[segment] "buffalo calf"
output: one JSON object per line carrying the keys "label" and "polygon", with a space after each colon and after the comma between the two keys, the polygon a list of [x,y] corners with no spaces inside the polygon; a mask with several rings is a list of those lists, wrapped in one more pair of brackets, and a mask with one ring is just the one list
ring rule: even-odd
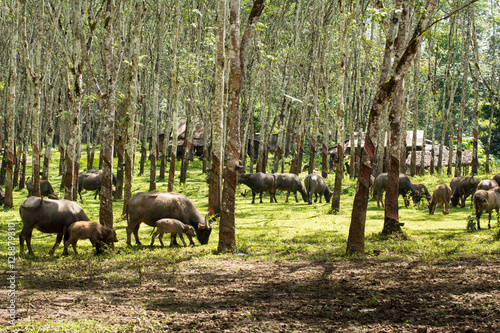
{"label": "buffalo calf", "polygon": [[91,221],[79,221],[70,225],[68,229],[69,235],[69,239],[64,242],[65,252],[68,253],[68,246],[72,245],[76,256],[77,254],[76,244],[79,239],[89,239],[93,246],[96,250],[96,255],[102,253],[102,247],[106,244],[110,245],[114,242],[118,241],[115,230],[111,228],[102,225],[97,222]]}
{"label": "buffalo calf", "polygon": [[441,203],[443,212],[444,215],[449,214],[449,208],[451,195],[452,191],[450,187],[446,184],[436,185],[432,197],[428,205],[429,209],[429,214],[434,214],[437,204]]}
{"label": "buffalo calf", "polygon": [[197,236],[193,227],[185,224],[178,220],[169,218],[157,220],[155,226],[158,229],[153,233],[150,246],[153,246],[154,242],[156,236],[158,236],[161,246],[164,247],[163,238],[164,233],[171,233],[171,241],[169,246],[174,246],[174,240],[176,235],[180,235],[179,236],[185,248],[186,244],[183,237],[183,233],[185,233],[190,241],[190,245],[195,246],[192,237]]}

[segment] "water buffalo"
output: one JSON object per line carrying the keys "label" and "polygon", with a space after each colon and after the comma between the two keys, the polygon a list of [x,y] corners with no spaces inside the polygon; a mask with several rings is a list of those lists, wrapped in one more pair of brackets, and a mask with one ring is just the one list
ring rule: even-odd
{"label": "water buffalo", "polygon": [[[58,195],[55,192],[53,188],[48,180],[40,180],[40,192],[41,196],[43,196],[47,197],[51,199],[55,199],[55,200],[59,199]],[[33,180],[29,178],[26,182],[26,187],[28,191],[28,196],[32,196],[33,194]]]}
{"label": "water buffalo", "polygon": [[175,236],[178,234],[185,248],[186,244],[183,237],[183,233],[185,233],[190,241],[190,245],[195,245],[191,237],[196,236],[194,228],[190,225],[188,226],[176,219],[167,218],[165,219],[161,219],[156,222],[155,227],[158,229],[153,233],[150,246],[153,246],[154,242],[156,236],[158,236],[161,246],[164,247],[163,238],[164,233],[171,233],[171,241],[169,247],[174,245]]}
{"label": "water buffalo", "polygon": [[488,190],[499,186],[497,182],[495,180],[491,179],[486,179],[481,181],[480,181],[477,187],[477,190]]}
{"label": "water buffalo", "polygon": [[275,195],[275,192],[277,187],[277,183],[276,178],[274,174],[267,174],[260,172],[252,174],[238,174],[238,182],[247,185],[252,191],[252,204],[256,203],[255,202],[255,196],[258,192],[260,195],[260,203],[263,203],[262,198],[263,192],[268,192],[270,195],[270,203],[277,202]]}
{"label": "water buffalo", "polygon": [[[143,222],[150,226],[154,227],[157,221],[164,218],[173,218],[193,227],[195,230],[198,241],[203,245],[208,243],[209,237],[212,229],[208,221],[208,215],[203,219],[196,209],[192,201],[180,193],[141,192],[134,195],[128,202],[126,207],[127,225],[127,244],[131,246],[131,234],[134,233],[136,244],[141,244],[138,236],[138,232],[141,222]],[[174,238],[174,246],[177,242]]]}
{"label": "water buffalo", "polygon": [[312,197],[314,193],[315,197],[314,202],[317,202],[319,193],[319,200],[320,204],[323,196],[325,197],[325,201],[329,204],[333,192],[330,190],[322,176],[318,174],[308,174],[305,178],[304,182],[306,190],[308,194],[308,204],[312,204]]}
{"label": "water buffalo", "polygon": [[[95,191],[94,199],[97,199],[97,195],[100,195],[101,187],[102,174],[102,170],[92,169],[86,172],[80,172],[78,178],[79,178],[78,183],[78,193],[81,200],[82,198],[81,193],[82,189],[90,191]],[[112,174],[112,179],[113,185],[116,185],[117,180],[114,174]]]}
{"label": "water buffalo", "polygon": [[[55,250],[60,243],[64,234],[65,242],[69,237],[68,228],[73,223],[79,221],[90,221],[82,209],[76,202],[65,200],[53,200],[30,196],[22,203],[19,210],[23,224],[23,228],[19,236],[20,242],[20,253],[22,254],[24,250],[24,242],[25,240],[30,254],[33,255],[31,243],[32,232],[34,228],[44,233],[57,233],[56,243],[48,253],[53,254]],[[68,255],[67,249],[65,249],[62,255]]]}
{"label": "water buffalo", "polygon": [[428,202],[431,200],[431,196],[427,188],[424,184],[417,183],[413,183],[412,181],[412,184],[417,192],[418,192],[420,198],[425,197]]}
{"label": "water buffalo", "polygon": [[496,174],[493,178],[493,180],[494,180],[498,183],[496,184],[500,184],[500,174]]}
{"label": "water buffalo", "polygon": [[449,208],[451,195],[452,191],[450,187],[446,184],[436,185],[432,197],[428,205],[429,209],[429,214],[434,214],[437,204],[441,203],[443,212],[444,215],[449,214]]}
{"label": "water buffalo", "polygon": [[288,199],[291,191],[292,193],[293,191],[296,202],[299,202],[297,195],[297,190],[302,196],[302,198],[306,203],[308,200],[307,192],[298,175],[290,173],[284,174],[279,173],[275,173],[276,181],[277,185],[276,190],[287,191],[285,202],[288,202]]}
{"label": "water buffalo", "polygon": [[[453,207],[457,206],[459,203],[461,207],[465,207],[465,202],[468,196],[473,194],[476,190],[478,183],[474,176],[469,177],[462,177],[457,180],[454,180],[459,177],[457,177],[451,180],[457,182],[454,184],[455,188],[451,197],[451,202]],[[453,186],[449,186],[453,189]]]}
{"label": "water buffalo", "polygon": [[489,212],[488,227],[490,229],[491,214],[494,208],[497,213],[497,224],[499,216],[500,196],[500,187],[498,187],[488,190],[478,190],[473,196],[473,202],[475,210],[477,221],[477,228],[480,229],[480,218],[483,212]]}
{"label": "water buffalo", "polygon": [[68,252],[68,246],[72,245],[76,256],[77,254],[76,244],[79,239],[89,239],[93,246],[96,250],[96,255],[100,254],[104,244],[111,244],[118,241],[115,230],[111,228],[102,225],[97,222],[91,221],[79,221],[72,224],[68,227],[69,239],[64,242],[65,252]]}
{"label": "water buffalo", "polygon": [[[416,191],[412,183],[408,177],[405,174],[401,173],[399,175],[399,180],[398,191],[399,195],[403,196],[405,207],[409,207],[409,201],[407,197],[409,194],[412,198],[415,205],[420,201],[420,196],[418,191]],[[377,200],[377,206],[380,207],[380,203],[384,208],[383,194],[386,190],[387,186],[387,173],[380,173],[376,178],[374,184],[374,188],[373,195]]]}

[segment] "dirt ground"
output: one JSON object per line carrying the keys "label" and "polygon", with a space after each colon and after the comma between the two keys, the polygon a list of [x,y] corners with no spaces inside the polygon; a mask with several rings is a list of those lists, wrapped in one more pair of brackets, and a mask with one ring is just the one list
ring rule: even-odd
{"label": "dirt ground", "polygon": [[[18,322],[33,322],[47,320],[65,322],[86,319],[93,320],[114,329],[111,325],[129,326],[126,330],[138,332],[155,331],[204,332],[500,332],[500,261],[471,259],[438,262],[365,259],[318,262],[304,261],[264,262],[249,258],[208,260],[195,258],[167,267],[160,262],[150,262],[145,266],[129,266],[129,274],[120,274],[113,278],[103,280],[96,275],[76,275],[69,279],[61,280],[55,277],[25,271],[20,277],[25,288],[17,292]],[[7,331],[20,331],[4,326]],[[5,314],[0,324],[5,325]]]}

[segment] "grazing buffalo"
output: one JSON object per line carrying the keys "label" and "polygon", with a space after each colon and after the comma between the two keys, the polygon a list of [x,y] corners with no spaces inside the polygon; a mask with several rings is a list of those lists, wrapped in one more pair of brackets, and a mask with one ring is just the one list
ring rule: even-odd
{"label": "grazing buffalo", "polygon": [[500,184],[500,174],[496,174],[493,178],[493,180],[494,180],[498,183],[496,184]]}
{"label": "grazing buffalo", "polygon": [[[209,237],[212,229],[208,221],[208,215],[203,219],[196,209],[192,201],[180,193],[141,192],[134,195],[128,202],[126,207],[127,225],[127,244],[131,246],[131,234],[134,233],[136,244],[141,244],[138,235],[139,227],[142,222],[154,228],[157,221],[164,218],[173,218],[193,227],[195,230],[198,241],[203,245],[208,243]],[[175,238],[174,245],[177,245]]]}
{"label": "grazing buffalo", "polygon": [[436,185],[432,197],[428,205],[429,209],[429,214],[433,215],[436,209],[437,204],[441,203],[443,212],[444,215],[449,214],[449,208],[451,195],[452,191],[450,187],[446,184]]}
{"label": "grazing buffalo", "polygon": [[156,222],[155,227],[158,229],[153,233],[150,246],[153,246],[154,242],[156,236],[158,236],[161,246],[164,247],[163,238],[164,233],[171,233],[171,241],[169,246],[172,247],[174,244],[175,236],[178,234],[185,248],[186,247],[186,243],[183,237],[183,233],[185,233],[190,241],[190,245],[195,245],[192,239],[196,234],[194,229],[191,225],[186,225],[180,221],[175,219],[168,218],[164,219],[161,219]]}
{"label": "grazing buffalo", "polygon": [[[37,229],[44,233],[57,233],[56,243],[49,252],[53,254],[55,250],[60,243],[64,234],[65,242],[69,237],[68,228],[73,223],[79,221],[90,221],[82,209],[76,202],[65,200],[53,200],[30,196],[20,205],[20,213],[23,224],[23,228],[19,236],[20,242],[20,253],[22,254],[24,250],[24,242],[25,240],[30,254],[33,255],[31,244],[31,238],[33,229]],[[62,255],[68,255],[67,249],[65,249]]]}
{"label": "grazing buffalo", "polygon": [[263,192],[268,192],[270,195],[270,203],[277,202],[275,195],[275,192],[277,187],[277,183],[276,178],[274,174],[267,174],[259,172],[252,174],[238,174],[238,182],[247,185],[252,191],[252,204],[256,203],[255,202],[255,195],[259,192],[260,203],[263,203],[262,198]]}
{"label": "grazing buffalo", "polygon": [[473,196],[473,202],[475,210],[477,221],[477,228],[480,229],[480,218],[483,212],[489,212],[488,227],[490,229],[491,214],[493,210],[496,210],[497,216],[497,224],[499,216],[500,196],[500,187],[498,187],[488,190],[478,190]]}
{"label": "grazing buffalo", "polygon": [[[451,198],[451,202],[453,207],[457,206],[459,203],[461,207],[465,207],[465,202],[468,196],[474,194],[478,185],[477,180],[472,176],[470,177],[456,177],[451,181],[454,182],[453,186],[450,185],[453,191]],[[456,178],[460,178],[457,181]],[[455,189],[453,189],[455,185]]]}
{"label": "grazing buffalo", "polygon": [[104,244],[110,245],[114,242],[118,241],[115,230],[111,228],[102,225],[97,222],[91,221],[79,221],[70,225],[68,229],[69,235],[69,239],[66,241],[64,243],[65,252],[68,252],[68,246],[72,245],[76,256],[77,254],[76,244],[79,239],[89,239],[93,246],[96,250],[96,255],[100,254]]}
{"label": "grazing buffalo", "polygon": [[302,183],[298,175],[290,173],[284,174],[279,173],[275,173],[277,188],[276,186],[276,190],[287,191],[285,202],[288,202],[288,199],[291,191],[292,193],[293,191],[296,202],[300,202],[297,197],[297,191],[302,195],[302,199],[306,202],[308,201],[308,198],[306,189]]}
{"label": "grazing buffalo", "polygon": [[[96,199],[98,194],[100,196],[102,177],[102,170],[92,169],[86,172],[79,172],[78,183],[79,181],[78,188],[78,193],[81,200],[82,198],[81,193],[82,189],[90,191],[95,191],[94,199]],[[112,179],[113,185],[116,185],[117,180],[114,174],[112,174]]]}
{"label": "grazing buffalo", "polygon": [[[55,199],[55,200],[59,199],[58,195],[55,192],[53,188],[48,180],[40,180],[40,192],[41,196],[43,196],[47,197],[51,199]],[[28,191],[28,196],[32,196],[33,194],[33,180],[29,178],[26,182],[26,187]]]}
{"label": "grazing buffalo", "polygon": [[481,181],[480,181],[477,187],[477,190],[488,190],[499,186],[497,182],[495,180],[491,179],[486,179]]}
{"label": "grazing buffalo", "polygon": [[431,200],[431,196],[427,188],[424,184],[416,183],[412,183],[412,184],[419,195],[419,198],[425,197],[428,202]]}
{"label": "grazing buffalo", "polygon": [[333,192],[330,190],[322,176],[318,174],[308,174],[304,181],[305,187],[308,194],[308,204],[312,204],[312,197],[314,193],[315,197],[314,203],[316,203],[318,199],[319,194],[319,202],[322,203],[322,196],[324,196],[327,203],[329,203]]}
{"label": "grazing buffalo", "polygon": [[[408,194],[411,196],[414,203],[415,204],[419,203],[420,197],[419,192],[415,190],[415,188],[409,178],[405,174],[401,173],[399,175],[399,180],[398,191],[399,195],[403,196],[405,207],[409,206]],[[374,188],[373,195],[377,200],[377,206],[380,207],[380,203],[384,208],[383,194],[386,190],[387,186],[387,173],[382,173],[377,176],[374,183]]]}

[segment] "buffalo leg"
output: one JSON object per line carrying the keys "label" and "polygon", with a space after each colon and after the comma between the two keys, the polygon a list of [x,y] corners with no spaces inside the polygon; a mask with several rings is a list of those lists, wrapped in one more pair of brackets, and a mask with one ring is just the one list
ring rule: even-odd
{"label": "buffalo leg", "polygon": [[163,235],[165,234],[161,233],[160,233],[158,237],[159,241],[161,245],[161,247],[164,247],[163,239]]}
{"label": "buffalo leg", "polygon": [[[57,234],[56,241],[54,245],[49,252],[50,255],[53,255],[57,247],[58,247],[62,240],[63,236],[62,232],[61,234]],[[67,255],[68,254],[63,252],[63,255]]]}
{"label": "buffalo leg", "polygon": [[256,192],[252,190],[252,202],[250,203],[254,204],[255,202],[255,200]]}
{"label": "buffalo leg", "polygon": [[183,236],[182,232],[180,235],[179,233],[179,236],[185,248],[187,246],[183,237]]}
{"label": "buffalo leg", "polygon": [[139,239],[138,232],[140,226],[140,222],[134,227],[133,231],[137,246],[138,245],[142,245],[142,244]]}
{"label": "buffalo leg", "polygon": [[[260,203],[263,203],[262,199],[263,195],[263,192],[260,192],[259,195]],[[271,201],[272,203],[272,199],[271,197]]]}
{"label": "buffalo leg", "polygon": [[290,196],[290,191],[287,191],[285,199],[286,204],[288,202],[289,194]]}
{"label": "buffalo leg", "polygon": [[151,242],[150,244],[151,248],[154,244],[154,241],[155,239],[158,234],[158,233],[159,232],[155,231],[152,236]]}

